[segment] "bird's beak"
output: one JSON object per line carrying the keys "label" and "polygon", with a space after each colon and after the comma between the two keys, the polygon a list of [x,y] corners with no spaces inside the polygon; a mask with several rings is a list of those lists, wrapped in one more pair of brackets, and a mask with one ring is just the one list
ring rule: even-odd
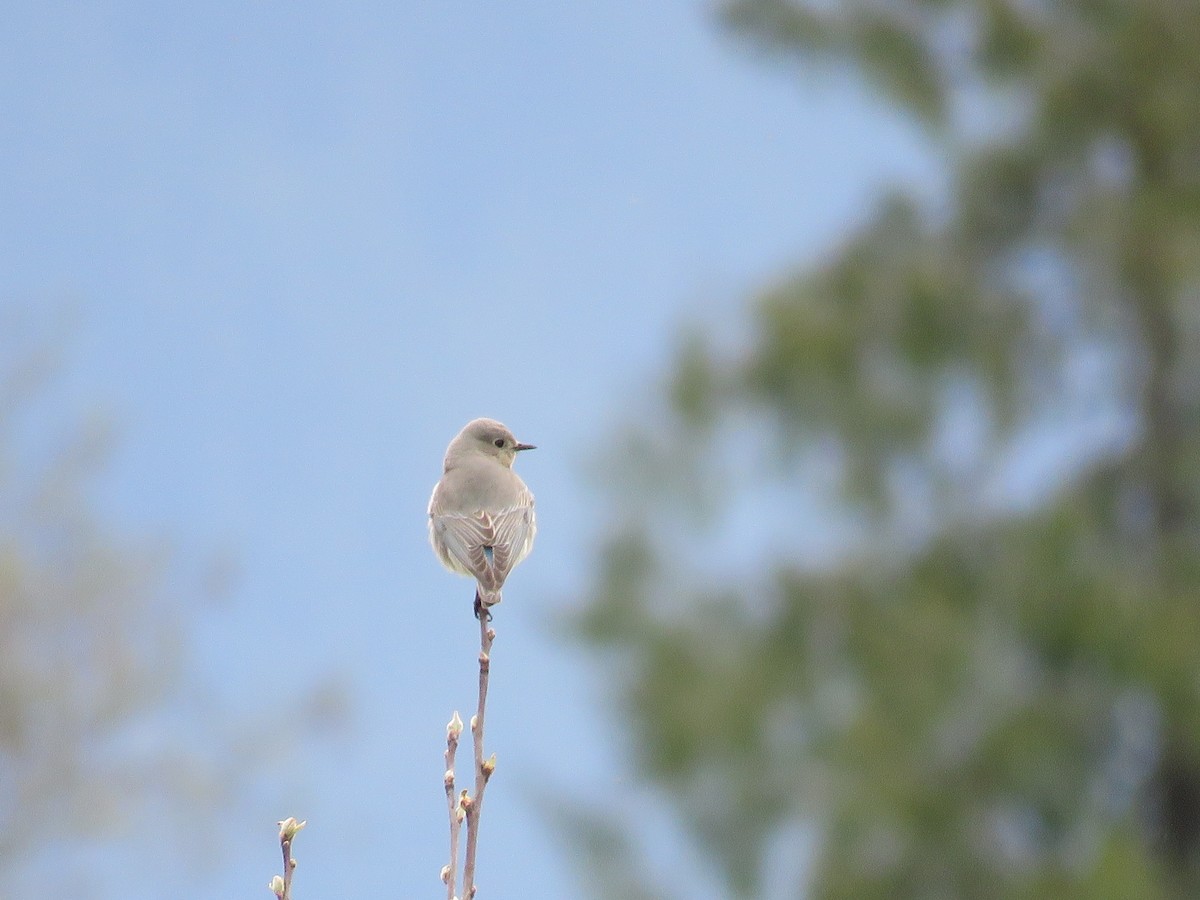
{"label": "bird's beak", "polygon": [[514,447],[514,451],[520,451],[536,449],[536,445],[520,443],[517,443]]}

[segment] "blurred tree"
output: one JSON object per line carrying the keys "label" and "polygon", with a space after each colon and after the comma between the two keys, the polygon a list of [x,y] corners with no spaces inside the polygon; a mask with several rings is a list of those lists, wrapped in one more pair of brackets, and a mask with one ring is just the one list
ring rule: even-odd
{"label": "blurred tree", "polygon": [[1187,897],[1200,891],[1200,133],[1200,4],[1190,0],[846,0],[842,3],[736,0],[723,10],[733,29],[790,60],[824,55],[871,78],[946,148],[949,195],[933,210],[898,192],[824,264],[783,279],[753,302],[744,336],[720,340],[698,330],[684,340],[657,410],[633,427],[610,480],[615,512],[580,632],[614,658],[614,680],[633,726],[640,768],[664,793],[729,894],[783,897]]}
{"label": "blurred tree", "polygon": [[205,818],[228,772],[153,717],[174,704],[179,714],[192,705],[181,679],[183,608],[164,590],[165,550],[144,542],[130,542],[98,522],[89,508],[86,489],[107,455],[108,431],[99,420],[53,434],[52,381],[60,366],[61,334],[47,335],[29,311],[9,302],[0,314],[0,631],[0,895],[20,894],[25,867],[47,845],[57,845],[54,883],[39,882],[47,895],[63,891],[90,897],[99,886],[75,868],[72,843],[125,830],[131,817],[152,807],[157,818]]}
{"label": "blurred tree", "polygon": [[19,303],[0,304],[0,896],[116,896],[88,865],[87,843],[122,836],[145,845],[170,834],[176,842],[145,847],[180,877],[211,859],[221,843],[212,817],[266,761],[276,762],[297,733],[336,719],[341,700],[335,685],[311,691],[300,686],[293,706],[247,723],[214,705],[189,671],[185,626],[190,606],[221,587],[214,583],[181,588],[163,543],[127,537],[95,515],[88,495],[108,456],[110,434],[102,421],[59,423],[53,381],[62,368],[63,317],[37,315]]}

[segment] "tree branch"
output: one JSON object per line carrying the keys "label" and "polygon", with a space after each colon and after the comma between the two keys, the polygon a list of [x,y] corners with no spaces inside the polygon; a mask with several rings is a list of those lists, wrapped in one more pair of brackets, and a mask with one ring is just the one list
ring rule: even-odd
{"label": "tree branch", "polygon": [[442,870],[442,880],[447,886],[447,900],[455,900],[455,890],[457,882],[457,865],[460,829],[464,818],[464,810],[460,798],[456,797],[454,764],[459,737],[463,728],[463,723],[456,709],[447,727],[447,748],[445,754],[445,765],[444,782],[448,807],[450,835],[450,862]]}
{"label": "tree branch", "polygon": [[292,877],[297,864],[295,859],[291,855],[291,846],[297,832],[306,826],[306,821],[298,821],[292,816],[278,823],[280,830],[279,834],[283,860],[284,872],[283,876],[275,875],[268,886],[279,900],[290,900],[290,892]]}
{"label": "tree branch", "polygon": [[479,617],[480,625],[481,647],[479,658],[479,690],[477,711],[470,721],[474,745],[475,771],[475,792],[473,797],[467,798],[465,803],[466,811],[467,839],[463,883],[463,900],[472,900],[475,894],[474,880],[480,816],[485,788],[495,768],[495,755],[484,760],[484,731],[486,704],[490,666],[490,653],[495,631],[489,626],[490,616],[485,612]]}

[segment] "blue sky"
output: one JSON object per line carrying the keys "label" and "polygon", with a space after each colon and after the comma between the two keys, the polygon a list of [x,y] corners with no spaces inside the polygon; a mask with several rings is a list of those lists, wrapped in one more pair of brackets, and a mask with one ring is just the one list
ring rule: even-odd
{"label": "blue sky", "polygon": [[[441,570],[426,544],[424,510],[447,440],[474,415],[499,417],[539,449],[518,463],[537,498],[541,528],[535,552],[512,578],[497,619],[489,744],[501,761],[485,815],[480,878],[489,898],[575,895],[574,867],[533,798],[559,789],[647,809],[657,856],[677,859],[668,821],[624,768],[624,733],[603,702],[603,671],[553,631],[554,616],[577,605],[591,566],[589,543],[603,526],[582,466],[664,367],[680,323],[723,315],[788,266],[815,258],[868,211],[881,186],[894,181],[929,189],[938,166],[914,133],[845,78],[772,66],[719,29],[707,4],[93,4],[15,2],[0,11],[0,303],[40,314],[68,309],[67,365],[47,417],[67,422],[99,410],[114,420],[118,444],[94,498],[104,518],[123,532],[165,536],[183,570],[229,555],[237,568],[226,602],[190,616],[191,668],[228,708],[246,716],[277,706],[280,670],[296,671],[297,690],[333,677],[347,691],[351,718],[340,736],[303,742],[221,814],[220,854],[189,877],[188,897],[263,896],[276,865],[275,820],[291,813],[311,822],[298,841],[298,896],[436,896],[446,843],[440,779],[443,729],[451,711],[473,705],[475,638],[470,585]],[[148,824],[83,856],[102,898],[158,898],[175,866]]]}

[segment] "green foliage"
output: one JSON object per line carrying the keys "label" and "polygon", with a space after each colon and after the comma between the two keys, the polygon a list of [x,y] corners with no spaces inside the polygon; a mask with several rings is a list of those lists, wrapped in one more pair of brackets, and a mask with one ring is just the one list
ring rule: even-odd
{"label": "green foliage", "polygon": [[[873,219],[818,268],[791,273],[753,300],[746,347],[695,331],[682,342],[657,421],[633,427],[612,493],[627,502],[602,551],[592,599],[578,621],[581,636],[609,653],[642,770],[664,793],[687,832],[716,864],[730,894],[782,896],[764,869],[768,843],[791,821],[814,822],[820,837],[809,890],[818,897],[1185,897],[1200,889],[1200,376],[1200,64],[1200,5],[1166,0],[1029,3],[1012,0],[813,3],[743,0],[726,5],[726,22],[778,53],[850,63],[946,140],[954,193],[936,216],[901,194],[885,198]],[[723,526],[744,502],[758,505],[762,536],[776,536],[746,569],[727,567]],[[850,522],[838,554],[820,566],[803,561],[804,535]],[[1063,447],[1060,467],[1024,488],[1037,448]],[[965,102],[1003,122],[981,133]],[[1077,437],[1100,421],[1122,423],[1086,444]],[[810,510],[801,529],[779,509]]]}

